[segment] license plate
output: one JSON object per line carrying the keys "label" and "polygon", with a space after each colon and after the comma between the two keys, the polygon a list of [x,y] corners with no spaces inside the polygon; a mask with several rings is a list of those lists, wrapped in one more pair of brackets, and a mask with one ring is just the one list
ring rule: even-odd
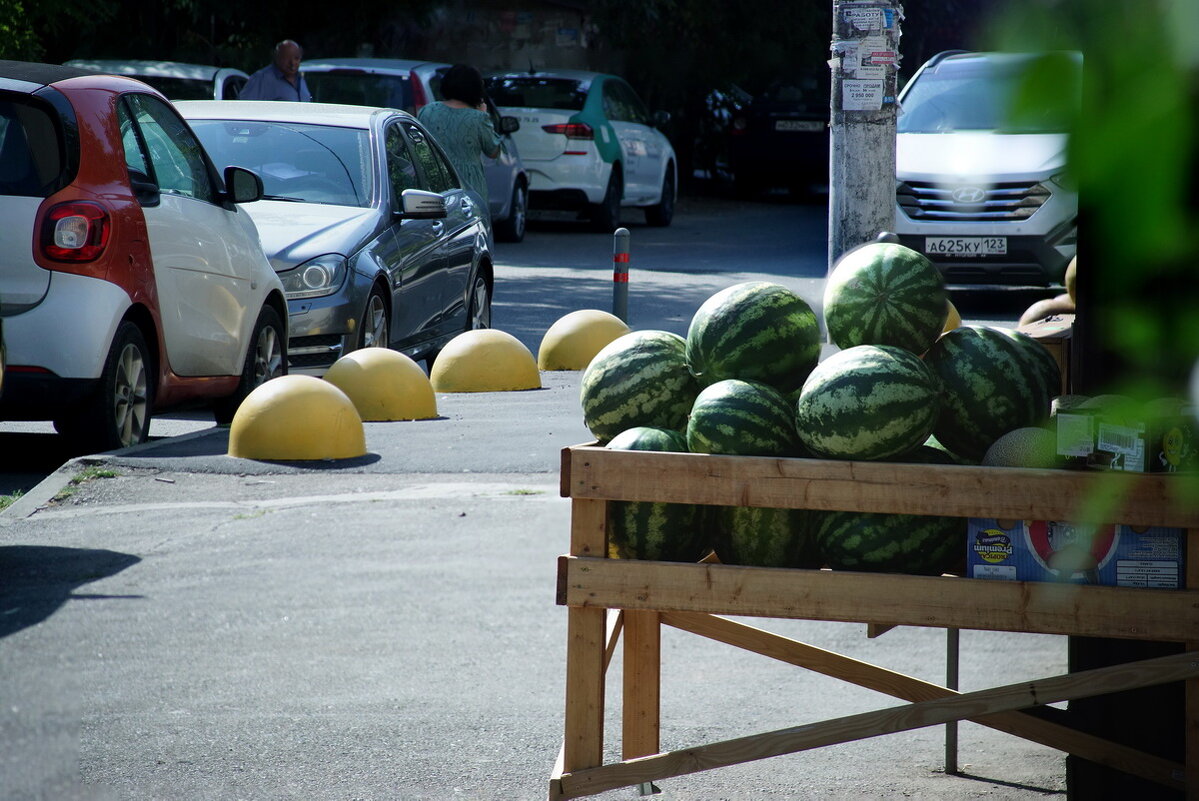
{"label": "license plate", "polygon": [[814,120],[810,121],[798,120],[776,120],[775,125],[775,131],[800,132],[819,131],[825,127],[823,122]]}
{"label": "license plate", "polygon": [[1006,237],[926,237],[925,246],[925,252],[930,254],[965,256],[1007,255],[1007,244]]}

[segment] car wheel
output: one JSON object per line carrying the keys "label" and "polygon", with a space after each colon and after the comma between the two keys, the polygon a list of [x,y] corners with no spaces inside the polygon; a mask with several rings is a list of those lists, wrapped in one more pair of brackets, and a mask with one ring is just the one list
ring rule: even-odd
{"label": "car wheel", "polygon": [[358,345],[360,348],[373,347],[389,347],[389,326],[387,305],[382,292],[375,286],[369,295],[362,320],[361,332]]}
{"label": "car wheel", "polygon": [[272,306],[264,306],[260,312],[254,328],[239,384],[234,394],[215,402],[213,406],[214,419],[219,426],[231,423],[236,412],[244,399],[255,389],[270,379],[287,374],[287,353],[283,327],[278,313]]}
{"label": "car wheel", "polygon": [[675,202],[675,181],[672,167],[669,164],[663,182],[661,198],[659,203],[645,209],[646,220],[649,225],[659,227],[666,227],[670,225],[673,218]]}
{"label": "car wheel", "polygon": [[147,442],[155,392],[155,371],[152,357],[140,328],[130,321],[124,321],[118,327],[105,362],[99,385],[95,393],[77,413],[55,421],[55,428],[76,445],[94,452],[108,451]]}
{"label": "car wheel", "polygon": [[498,223],[495,229],[496,236],[500,241],[517,243],[523,240],[525,233],[527,218],[528,189],[521,183],[517,182],[513,189],[509,215],[506,219]]}
{"label": "car wheel", "polygon": [[614,167],[611,172],[603,200],[592,208],[591,220],[593,228],[600,232],[611,232],[620,226],[621,202],[623,193],[621,176],[618,169]]}
{"label": "car wheel", "polygon": [[491,327],[491,294],[490,289],[484,276],[476,275],[471,291],[468,314],[468,325],[467,330],[487,329]]}

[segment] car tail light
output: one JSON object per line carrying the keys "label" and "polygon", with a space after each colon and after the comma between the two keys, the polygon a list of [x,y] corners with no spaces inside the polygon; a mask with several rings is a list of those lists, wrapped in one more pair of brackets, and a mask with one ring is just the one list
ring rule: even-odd
{"label": "car tail light", "polygon": [[47,212],[43,225],[41,243],[44,255],[53,260],[67,262],[84,262],[96,260],[105,250],[111,230],[109,215],[100,204],[88,202],[70,202],[55,206]]}
{"label": "car tail light", "polygon": [[565,135],[569,139],[575,139],[592,140],[594,136],[594,132],[590,125],[575,122],[577,123],[566,123],[546,125],[541,127],[548,133]]}
{"label": "car tail light", "polygon": [[415,71],[410,71],[409,79],[412,89],[414,110],[418,110],[429,102],[424,88]]}

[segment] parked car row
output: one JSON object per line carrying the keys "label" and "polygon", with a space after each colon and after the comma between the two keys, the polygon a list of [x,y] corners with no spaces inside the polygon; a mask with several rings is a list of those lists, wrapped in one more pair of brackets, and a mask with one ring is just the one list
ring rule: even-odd
{"label": "parked car row", "polygon": [[382,344],[430,361],[450,338],[465,330],[489,325],[493,279],[487,217],[430,134],[411,115],[395,109],[342,105],[202,100],[174,103],[140,80],[59,65],[0,61],[0,317],[6,349],[0,419],[52,420],[57,430],[98,451],[145,442],[155,412],[195,404],[209,405],[218,422],[229,422],[243,398],[260,384],[291,369],[318,373],[353,348]]}

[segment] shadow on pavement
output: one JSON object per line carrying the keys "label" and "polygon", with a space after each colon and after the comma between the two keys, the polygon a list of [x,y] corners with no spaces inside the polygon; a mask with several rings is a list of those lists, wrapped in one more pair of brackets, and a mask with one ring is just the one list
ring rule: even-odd
{"label": "shadow on pavement", "polygon": [[141,561],[139,557],[108,550],[19,545],[15,546],[0,546],[0,639],[47,619],[69,600],[120,598],[139,598],[143,596],[116,596],[89,594],[77,594],[73,591],[87,583],[112,576]]}

